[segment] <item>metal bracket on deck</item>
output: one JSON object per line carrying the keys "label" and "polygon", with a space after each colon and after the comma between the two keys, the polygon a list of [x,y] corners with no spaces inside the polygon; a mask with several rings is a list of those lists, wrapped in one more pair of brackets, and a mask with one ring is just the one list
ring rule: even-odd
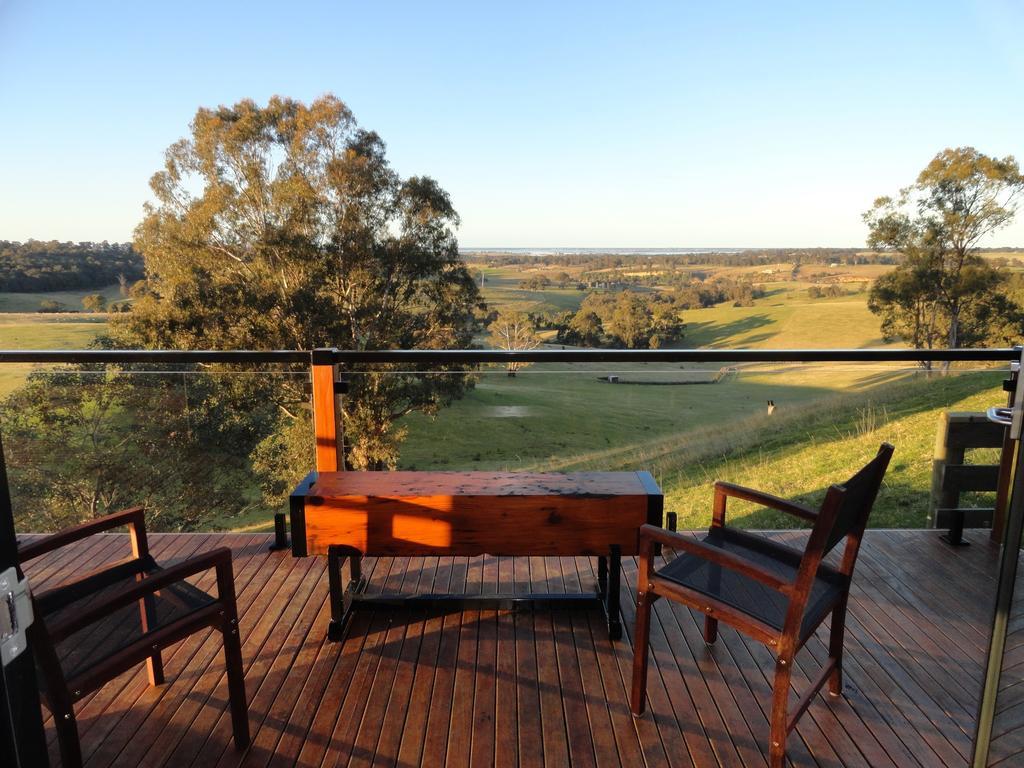
{"label": "metal bracket on deck", "polygon": [[[330,593],[331,620],[328,630],[328,640],[341,641],[353,614],[358,607],[385,608],[437,608],[453,610],[509,610],[583,608],[600,608],[604,611],[610,640],[619,640],[622,635],[620,603],[621,547],[612,544],[609,555],[598,557],[598,592],[588,593],[414,594],[390,593],[366,594],[367,583],[361,572],[361,553],[344,546],[331,546],[328,550],[328,574]],[[343,586],[342,567],[346,559],[350,565],[350,581]]]}
{"label": "metal bracket on deck", "polygon": [[31,595],[27,579],[18,579],[16,569],[12,567],[0,574],[0,629],[0,661],[4,668],[22,653],[27,646],[25,631],[34,619],[31,600]]}

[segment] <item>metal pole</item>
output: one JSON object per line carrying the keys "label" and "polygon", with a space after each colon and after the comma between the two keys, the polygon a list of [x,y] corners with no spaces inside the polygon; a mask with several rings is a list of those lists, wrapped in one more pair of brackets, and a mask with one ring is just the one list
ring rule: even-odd
{"label": "metal pole", "polygon": [[[39,691],[32,648],[31,626],[27,635],[28,645],[19,654],[0,665],[0,754],[3,765],[15,768],[40,768],[50,765],[40,705]],[[19,568],[13,512],[2,445],[0,442],[0,572],[13,568],[19,577],[23,576]],[[0,610],[10,610],[7,599],[3,599]]]}
{"label": "metal pole", "polygon": [[1021,542],[1024,535],[1024,451],[1020,450],[1024,401],[1023,380],[1018,368],[1010,434],[1016,449],[1015,467],[1011,499],[1007,509],[1005,534],[1002,547],[994,613],[983,688],[979,708],[972,763],[973,768],[987,768],[1010,615],[1015,591]]}
{"label": "metal pole", "polygon": [[287,527],[286,516],[282,511],[274,515],[275,538],[269,548],[270,551],[278,551],[290,548],[290,543],[287,532]]}

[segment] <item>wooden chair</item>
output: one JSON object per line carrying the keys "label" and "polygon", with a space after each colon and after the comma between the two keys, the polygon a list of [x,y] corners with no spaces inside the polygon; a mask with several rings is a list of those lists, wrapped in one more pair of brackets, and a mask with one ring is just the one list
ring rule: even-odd
{"label": "wooden chair", "polygon": [[[19,559],[22,564],[84,538],[122,526],[129,528],[132,556],[75,577],[33,596],[36,620],[28,629],[44,687],[44,699],[53,715],[64,768],[81,766],[81,754],[73,705],[86,694],[135,665],[146,661],[151,686],[164,683],[161,649],[209,626],[222,632],[235,747],[242,750],[249,745],[248,719],[230,549],[220,548],[162,567],[153,560],[148,549],[143,508],[133,508],[99,518],[20,546]],[[216,572],[217,596],[208,595],[185,580],[212,568]]]}
{"label": "wooden chair", "polygon": [[[702,541],[646,524],[641,528],[631,708],[636,717],[644,713],[651,603],[663,596],[705,614],[704,640],[714,644],[719,620],[769,646],[776,658],[771,716],[769,757],[771,768],[781,768],[784,762],[786,737],[826,680],[832,697],[841,693],[844,626],[850,582],[867,521],[893,451],[892,446],[883,442],[875,458],[843,485],[831,485],[819,510],[726,482],[716,482],[712,526]],[[754,502],[814,523],[804,551],[725,525],[726,501],[729,496]],[[795,654],[828,616],[832,615],[828,661],[808,692],[799,699],[789,717],[789,690]],[[652,554],[657,543],[682,553],[658,571],[653,570]],[[844,537],[847,541],[837,568],[821,561]]]}

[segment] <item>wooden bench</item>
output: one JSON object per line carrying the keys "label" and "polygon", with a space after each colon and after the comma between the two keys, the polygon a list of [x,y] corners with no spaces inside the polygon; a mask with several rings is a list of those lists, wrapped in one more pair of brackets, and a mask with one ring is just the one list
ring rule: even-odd
{"label": "wooden bench", "polygon": [[[352,611],[360,604],[399,606],[443,604],[485,609],[505,609],[521,606],[602,606],[606,612],[610,638],[620,638],[619,581],[621,556],[639,553],[638,529],[645,523],[661,526],[663,507],[662,492],[648,472],[524,473],[490,472],[381,472],[329,471],[310,473],[291,495],[290,504],[293,555],[328,555],[332,616],[329,637],[340,640]],[[596,592],[579,594],[515,593],[488,595],[408,594],[366,594],[360,566],[362,556],[474,556],[484,554],[500,556],[598,556],[598,583]],[[349,562],[349,584],[342,586],[342,566]]]}

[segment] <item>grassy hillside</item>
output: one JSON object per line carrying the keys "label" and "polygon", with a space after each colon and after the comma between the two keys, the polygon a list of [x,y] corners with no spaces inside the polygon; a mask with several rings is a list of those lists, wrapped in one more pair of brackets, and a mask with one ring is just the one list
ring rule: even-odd
{"label": "grassy hillside", "polygon": [[[942,410],[980,410],[1003,401],[1001,372],[975,372],[935,378],[903,374],[882,386],[848,386],[840,393],[809,385],[797,386],[778,378],[786,374],[752,373],[728,384],[709,386],[638,386],[601,384],[550,374],[536,384],[521,375],[507,388],[488,376],[467,399],[444,411],[436,421],[415,423],[403,452],[402,467],[425,469],[493,468],[542,471],[645,469],[653,473],[666,493],[667,509],[679,513],[680,527],[705,528],[710,520],[711,485],[715,479],[726,479],[817,504],[830,483],[839,482],[870,457],[884,439],[898,448],[871,525],[882,527],[920,527],[926,524],[935,429]],[[737,504],[731,518],[745,527],[793,527],[796,522],[782,515]],[[760,403],[771,392],[783,406],[770,417]],[[612,404],[607,397],[621,397],[625,400]]]}
{"label": "grassy hillside", "polygon": [[726,303],[714,307],[683,312],[686,327],[683,345],[690,348],[714,347],[751,348],[852,348],[885,346],[878,332],[878,319],[867,310],[866,293],[827,299],[809,299],[805,288],[795,289],[784,286],[769,285],[769,296],[756,300],[751,307],[736,307]]}
{"label": "grassy hillside", "polygon": [[[967,373],[933,380],[919,377],[876,390],[828,399],[803,410],[769,416],[765,414],[738,420],[719,428],[704,428],[646,445],[634,445],[634,453],[587,457],[565,468],[643,468],[652,471],[666,492],[666,510],[677,511],[681,528],[704,528],[710,523],[713,480],[724,479],[817,505],[830,484],[840,482],[872,456],[882,440],[890,442],[897,448],[871,522],[876,527],[921,527],[926,525],[935,434],[942,411],[979,411],[1005,400],[1000,384],[1004,373]],[[729,518],[741,526],[757,528],[795,527],[798,521],[778,513],[731,500]],[[978,451],[968,455],[968,461],[994,461],[994,451]]]}
{"label": "grassy hillside", "polygon": [[[639,440],[653,440],[710,425],[726,424],[767,411],[767,400],[774,400],[780,413],[797,410],[810,403],[834,396],[838,390],[855,391],[908,375],[903,368],[869,366],[752,366],[728,373],[719,383],[709,383],[722,371],[718,365],[635,364],[630,366],[589,364],[567,365],[544,364],[525,368],[513,379],[494,368],[478,377],[473,390],[432,419],[416,413],[402,422],[410,431],[401,453],[402,468],[433,469],[475,468],[516,470],[531,462],[544,461],[552,468],[592,452],[631,446]],[[602,379],[612,372],[624,383],[611,384]]]}
{"label": "grassy hillside", "polygon": [[[469,394],[432,420],[417,414],[403,422],[409,433],[399,466],[420,469],[502,469],[511,470],[650,469],[665,489],[670,507],[687,527],[703,527],[709,522],[710,484],[719,477],[818,502],[828,484],[836,482],[869,458],[882,440],[893,441],[898,450],[873,525],[918,527],[926,524],[934,432],[940,411],[950,408],[976,411],[1002,400],[1001,373],[972,373],[928,379],[916,368],[897,365],[743,365],[715,384],[680,383],[712,380],[719,372],[719,366],[627,365],[529,366],[512,379],[496,369],[482,374]],[[867,309],[866,281],[887,268],[872,265],[823,271],[842,282],[847,294],[836,298],[810,298],[807,277],[793,281],[790,265],[778,265],[764,284],[766,295],[744,308],[728,303],[684,312],[686,347],[821,348],[882,346],[877,319]],[[528,303],[531,309],[569,301],[566,292],[521,290],[518,286],[524,273],[508,269],[489,271],[484,289],[490,302]],[[792,526],[793,520],[740,507],[735,512],[742,524],[754,527]],[[613,372],[625,383],[613,385],[600,379]],[[769,417],[766,401],[775,401],[777,411]]]}
{"label": "grassy hillside", "polygon": [[484,284],[481,291],[482,296],[490,309],[500,311],[510,308],[525,311],[576,310],[586,295],[585,291],[579,291],[574,288],[562,289],[554,288],[547,290],[525,290],[518,285],[533,273],[512,269],[489,268],[472,268],[471,272],[479,283],[481,272],[484,276]]}
{"label": "grassy hillside", "polygon": [[[99,292],[110,302],[123,300],[118,285],[114,284],[101,289],[31,293],[0,292],[0,349],[86,349],[94,339],[106,329],[107,316],[103,314],[90,314],[82,312],[82,297]],[[6,396],[23,382],[31,366],[5,366],[0,369],[0,398]],[[63,302],[72,313],[37,313],[40,303],[45,300]]]}

